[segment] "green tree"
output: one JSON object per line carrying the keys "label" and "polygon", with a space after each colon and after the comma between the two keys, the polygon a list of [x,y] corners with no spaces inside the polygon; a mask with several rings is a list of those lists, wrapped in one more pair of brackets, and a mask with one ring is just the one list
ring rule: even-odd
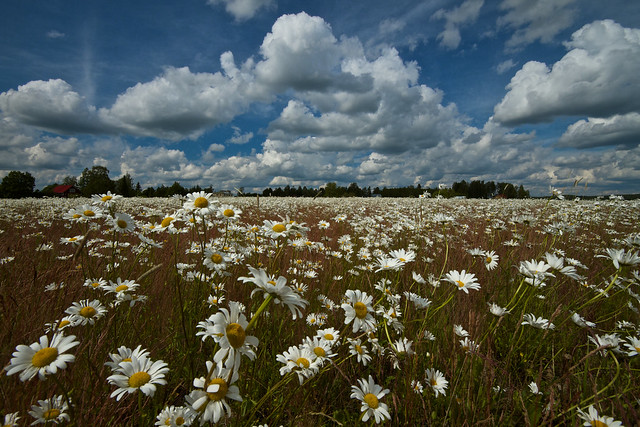
{"label": "green tree", "polygon": [[120,178],[115,182],[115,192],[120,195],[124,197],[131,197],[135,195],[136,191],[134,190],[131,176],[127,173]]}
{"label": "green tree", "polygon": [[0,195],[4,198],[19,198],[32,196],[35,185],[35,179],[29,172],[11,171],[2,179],[0,186]]}
{"label": "green tree", "polygon": [[77,177],[73,176],[66,176],[63,180],[61,185],[71,185],[76,186],[78,185],[78,181]]}
{"label": "green tree", "polygon": [[109,170],[103,166],[93,166],[91,169],[85,168],[82,173],[78,181],[79,188],[84,196],[89,197],[95,194],[100,194],[105,193],[108,191],[115,191],[115,183],[109,177]]}

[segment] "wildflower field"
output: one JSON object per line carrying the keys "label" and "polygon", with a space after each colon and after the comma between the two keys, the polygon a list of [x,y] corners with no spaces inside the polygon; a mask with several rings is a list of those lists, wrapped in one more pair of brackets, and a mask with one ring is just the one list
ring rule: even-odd
{"label": "wildflower field", "polygon": [[371,424],[404,425],[636,425],[640,417],[640,314],[640,203],[615,199],[598,201],[526,200],[216,198],[201,191],[180,199],[123,198],[109,193],[85,199],[0,200],[0,365],[0,425],[58,424],[85,426],[270,425],[318,426]]}

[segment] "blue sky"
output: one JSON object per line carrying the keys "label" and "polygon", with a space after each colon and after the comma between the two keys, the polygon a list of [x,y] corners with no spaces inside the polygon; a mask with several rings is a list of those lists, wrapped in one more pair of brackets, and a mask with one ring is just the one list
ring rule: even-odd
{"label": "blue sky", "polygon": [[40,188],[98,164],[107,167],[113,180],[127,173],[144,187],[173,183],[253,190],[287,185],[315,187],[334,180],[343,186],[356,181],[361,187],[450,184],[462,180],[493,180],[522,184],[536,195],[548,194],[550,185],[573,194],[640,193],[640,2],[587,0],[343,1],[224,0],[146,1],[66,1],[30,2],[9,0],[2,2],[0,18],[0,175],[13,170],[30,171]]}

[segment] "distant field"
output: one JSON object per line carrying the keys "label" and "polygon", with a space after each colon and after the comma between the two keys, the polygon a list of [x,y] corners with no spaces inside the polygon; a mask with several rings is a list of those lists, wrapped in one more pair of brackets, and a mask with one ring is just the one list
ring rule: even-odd
{"label": "distant field", "polygon": [[109,198],[0,200],[0,346],[4,371],[0,377],[1,416],[18,412],[18,425],[57,421],[79,426],[96,425],[290,425],[311,426],[385,422],[390,425],[574,425],[617,420],[630,427],[640,419],[639,357],[640,347],[640,256],[640,204],[636,201],[373,199],[214,198],[205,193],[192,193],[185,199]]}

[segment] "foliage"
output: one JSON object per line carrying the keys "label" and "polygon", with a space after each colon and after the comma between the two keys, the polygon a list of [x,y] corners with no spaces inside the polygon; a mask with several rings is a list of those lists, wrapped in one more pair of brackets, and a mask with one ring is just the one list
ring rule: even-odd
{"label": "foliage", "polygon": [[115,184],[109,177],[109,170],[103,166],[93,166],[91,169],[85,168],[82,173],[78,181],[78,186],[84,196],[88,197],[94,194],[100,194],[115,190]]}
{"label": "foliage", "polygon": [[2,179],[0,186],[0,197],[5,198],[18,198],[29,197],[33,195],[35,184],[35,179],[29,172],[11,171]]}

